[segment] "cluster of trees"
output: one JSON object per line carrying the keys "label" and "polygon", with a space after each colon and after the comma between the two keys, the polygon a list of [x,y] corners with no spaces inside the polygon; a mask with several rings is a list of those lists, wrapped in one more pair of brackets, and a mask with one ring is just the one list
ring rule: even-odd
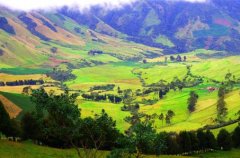
{"label": "cluster of trees", "polygon": [[[223,129],[219,133],[216,139],[210,131],[197,130],[197,132],[191,131],[192,132],[183,131],[178,134],[176,133],[167,133],[165,132],[157,133],[153,126],[152,118],[144,115],[145,119],[140,119],[144,116],[136,111],[132,112],[132,116],[129,122],[131,125],[125,134],[119,132],[116,127],[116,123],[103,109],[100,114],[93,117],[81,118],[80,110],[75,103],[77,96],[76,94],[69,94],[67,90],[63,94],[57,95],[53,93],[48,94],[42,89],[33,91],[31,99],[35,104],[36,110],[30,113],[25,113],[22,118],[20,123],[12,120],[10,118],[0,101],[0,132],[9,137],[13,136],[17,136],[23,139],[31,139],[38,144],[41,144],[61,148],[74,148],[80,158],[89,157],[97,157],[98,150],[112,150],[108,158],[124,158],[133,155],[140,158],[142,154],[153,154],[157,155],[164,154],[190,154],[196,151],[201,151],[211,149],[218,149],[229,150],[233,147],[240,147],[240,127],[236,128],[232,134]],[[80,148],[81,148],[84,152],[80,152]],[[19,130],[19,134],[15,132]]]}
{"label": "cluster of trees", "polygon": [[53,79],[57,81],[66,82],[64,81],[72,80],[76,79],[76,77],[74,74],[73,75],[71,70],[62,70],[54,68],[53,71],[47,73],[46,75],[51,77]]}
{"label": "cluster of trees", "polygon": [[172,118],[176,115],[175,114],[172,110],[168,110],[165,116],[164,115],[162,112],[158,117],[159,120],[162,121],[162,126],[163,124],[164,119],[166,122],[166,124],[171,124],[171,122]]}
{"label": "cluster of trees", "polygon": [[99,55],[103,54],[103,51],[99,50],[90,50],[88,53],[88,55],[93,55],[91,56]]}
{"label": "cluster of trees", "polygon": [[108,85],[104,85],[94,86],[90,88],[90,91],[101,90],[108,91],[112,91],[114,89],[115,85],[113,84],[106,84]]}
{"label": "cluster of trees", "polygon": [[42,80],[35,80],[29,79],[31,80],[22,80],[12,81],[4,82],[0,81],[0,86],[14,86],[29,85],[40,85],[44,84],[44,81]]}
{"label": "cluster of trees", "polygon": [[[154,123],[153,118],[156,118],[158,116],[149,116],[145,114],[134,111],[130,113],[133,115],[128,117],[127,116],[126,121],[132,125],[125,133],[125,134],[118,138],[116,149],[111,151],[109,158],[122,158],[134,156],[139,157],[143,154],[159,155],[164,154],[176,155],[177,154],[186,155],[190,155],[195,153],[204,152],[211,150],[229,150],[233,147],[240,147],[240,125],[235,129],[233,133],[230,133],[224,129],[220,130],[220,131],[216,138],[210,130],[184,131],[179,132],[181,133],[169,132],[171,133],[163,132],[157,133],[153,126]],[[163,114],[159,115],[159,119],[164,118]]]}
{"label": "cluster of trees", "polygon": [[135,105],[129,105],[127,106],[125,105],[122,107],[121,108],[122,111],[132,111],[137,110],[141,107],[140,106],[137,102]]}
{"label": "cluster of trees", "polygon": [[102,95],[101,94],[92,92],[93,93],[87,94],[82,94],[82,96],[84,99],[96,101],[108,101],[112,103],[116,103],[117,104],[122,102],[122,98],[118,96],[110,94],[106,94]]}
{"label": "cluster of trees", "polygon": [[173,63],[174,61],[179,62],[186,62],[187,58],[186,56],[182,57],[179,55],[176,56],[178,57],[170,56],[170,59]]}

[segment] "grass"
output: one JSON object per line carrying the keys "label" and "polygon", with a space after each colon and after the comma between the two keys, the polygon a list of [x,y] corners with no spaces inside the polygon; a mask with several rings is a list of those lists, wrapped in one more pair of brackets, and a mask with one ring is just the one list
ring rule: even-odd
{"label": "grass", "polygon": [[162,65],[164,66],[159,65],[151,67],[152,68],[143,69],[139,69],[136,71],[142,74],[141,77],[146,83],[147,84],[157,83],[158,81],[163,80],[168,81],[166,82],[170,82],[175,78],[173,77],[177,77],[181,80],[185,77],[187,73],[187,69],[185,65],[175,63],[171,63],[166,66]]}
{"label": "grass", "polygon": [[202,154],[196,155],[196,157],[205,158],[239,158],[240,149],[233,149],[230,151],[218,151],[210,152]]}
{"label": "grass", "polygon": [[[38,158],[76,158],[78,157],[76,151],[73,149],[59,149],[48,147],[40,146],[32,144],[34,143],[28,142],[18,143],[6,141],[4,140],[0,140],[0,158],[11,158],[15,157],[22,158],[33,158],[31,157]],[[99,153],[103,155],[101,158],[105,158],[108,153],[109,152],[100,151]]]}
{"label": "grass", "polygon": [[211,59],[200,62],[193,64],[192,71],[193,74],[195,75],[199,75],[203,76],[220,81],[223,81],[225,77],[225,75],[229,72],[236,76],[238,79],[238,77],[240,74],[240,68],[239,70],[240,63],[239,61],[240,57],[238,56],[234,56],[232,57],[228,57],[221,59]]}
{"label": "grass", "polygon": [[[31,142],[30,141],[19,143],[14,142],[10,142],[6,140],[0,140],[0,158],[11,158],[15,157],[22,158],[33,158],[31,157],[38,158],[77,158],[77,154],[75,150],[73,149],[59,149],[48,147],[35,145]],[[189,156],[180,156],[164,155],[160,155],[159,158],[188,158],[192,157],[209,158],[239,158],[239,155],[240,149],[233,149],[230,151],[219,151],[209,152],[197,155]],[[99,151],[100,157],[102,158],[106,158],[109,152],[107,151]],[[148,155],[150,156],[143,156],[143,158],[158,158],[158,157]]]}
{"label": "grass", "polygon": [[[216,112],[217,92],[209,93],[206,89],[202,89],[202,87],[206,87],[209,85],[201,85],[201,86],[189,89],[185,89],[181,92],[177,91],[171,91],[166,95],[164,99],[161,100],[155,104],[151,106],[142,106],[140,110],[145,113],[151,114],[155,113],[159,114],[161,113],[165,114],[169,110],[173,110],[176,115],[172,120],[172,125],[166,125],[164,121],[162,125],[162,122],[156,118],[155,122],[155,126],[158,131],[172,131],[191,130],[195,130],[204,126],[208,124],[214,124],[214,120],[216,117]],[[231,119],[235,119],[238,117],[234,114],[240,110],[239,101],[240,103],[239,90],[235,90],[227,95],[225,100],[227,104],[228,112],[228,116],[226,120]],[[193,89],[199,96],[198,102],[196,108],[196,109],[193,113],[189,113],[187,109],[187,101],[189,94]]]}
{"label": "grass", "polygon": [[[4,140],[0,140],[0,158],[16,158],[14,157],[23,158],[70,158],[78,158],[76,151],[73,149],[58,149],[44,146],[40,146],[36,145],[29,141],[20,143],[12,142]],[[109,153],[109,151],[99,151],[98,154],[99,154],[98,157],[101,158],[106,158]],[[160,158],[187,158],[189,157],[181,156],[175,156],[165,155],[161,155]],[[143,156],[143,158],[158,158],[155,156]]]}
{"label": "grass", "polygon": [[122,88],[126,89],[127,87],[135,89],[141,86],[141,84],[139,80],[136,75],[135,76],[132,72],[133,67],[124,65],[110,64],[106,65],[104,65],[84,68],[73,70],[73,74],[74,74],[78,77],[73,81],[66,82],[67,85],[72,88],[79,88],[87,90],[90,87],[94,85],[107,84],[112,83],[118,85]]}

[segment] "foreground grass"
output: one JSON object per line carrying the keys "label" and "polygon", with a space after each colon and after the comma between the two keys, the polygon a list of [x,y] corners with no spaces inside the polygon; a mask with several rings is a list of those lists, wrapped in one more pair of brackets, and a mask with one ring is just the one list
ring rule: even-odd
{"label": "foreground grass", "polygon": [[[41,146],[35,145],[30,142],[26,142],[20,143],[13,142],[2,140],[0,140],[0,158],[34,158],[77,158],[77,154],[75,150],[73,149],[59,149]],[[99,152],[102,156],[103,154],[102,158],[107,157],[105,156],[109,153],[105,151],[101,151]]]}
{"label": "foreground grass", "polygon": [[220,151],[210,152],[198,155],[195,155],[195,157],[206,158],[239,158],[240,156],[240,149],[233,149],[230,151]]}
{"label": "foreground grass", "polygon": [[[76,151],[73,149],[59,149],[48,147],[35,145],[30,142],[25,142],[21,143],[11,142],[4,140],[0,140],[0,158],[47,158],[78,158]],[[98,152],[99,156],[98,158],[106,158],[109,153],[109,151],[100,151]],[[165,158],[183,158],[183,156],[176,156],[162,155],[158,157]],[[158,158],[155,156],[142,156],[145,158]]]}

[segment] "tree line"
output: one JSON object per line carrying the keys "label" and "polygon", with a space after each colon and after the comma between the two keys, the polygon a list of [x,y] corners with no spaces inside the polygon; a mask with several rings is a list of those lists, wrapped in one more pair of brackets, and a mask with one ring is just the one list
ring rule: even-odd
{"label": "tree line", "polygon": [[93,93],[87,94],[82,94],[82,97],[87,100],[98,101],[108,101],[112,103],[118,104],[122,102],[123,98],[122,100],[122,97],[116,95],[110,94],[106,94],[100,95],[102,94],[91,92]]}
{"label": "tree line", "polygon": [[[124,158],[132,155],[138,158],[145,154],[157,155],[166,154],[176,154],[189,155],[194,153],[212,150],[229,150],[233,147],[240,147],[240,128],[239,126],[231,133],[223,129],[219,133],[216,138],[210,130],[184,131],[177,133],[158,132],[153,128],[154,120],[152,117],[146,115],[144,116],[136,110],[131,112],[131,118],[129,119],[130,127],[125,133],[121,133],[116,127],[116,123],[104,110],[99,114],[97,114],[93,117],[81,118],[81,111],[75,103],[76,102],[77,94],[71,94],[66,90],[63,94],[56,95],[53,93],[47,94],[44,89],[38,89],[33,91],[31,98],[32,102],[35,103],[35,110],[24,114],[20,122],[10,118],[0,101],[0,132],[9,137],[20,137],[24,140],[29,139],[33,140],[35,143],[60,148],[74,148],[80,158],[89,157],[98,157],[98,150],[112,150],[108,157],[111,158]],[[174,112],[169,110],[165,117],[174,117]],[[81,148],[84,152],[80,152]]]}
{"label": "tree line", "polygon": [[35,80],[31,79],[29,80],[23,80],[9,81],[6,82],[0,81],[0,86],[14,86],[29,85],[40,85],[44,84],[44,81],[42,80]]}

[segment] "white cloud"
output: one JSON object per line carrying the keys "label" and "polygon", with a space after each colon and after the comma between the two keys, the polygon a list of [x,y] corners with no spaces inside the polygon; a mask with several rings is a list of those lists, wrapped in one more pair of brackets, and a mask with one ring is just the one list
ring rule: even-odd
{"label": "white cloud", "polygon": [[138,0],[0,0],[0,5],[2,5],[9,8],[17,10],[22,10],[26,11],[35,10],[44,10],[60,8],[60,7],[67,6],[71,8],[76,8],[80,9],[80,10],[89,8],[93,6],[99,5],[104,7],[105,8],[117,8],[127,4],[131,4],[133,2]]}
{"label": "white cloud", "polygon": [[[130,4],[136,1],[140,1],[138,0],[0,0],[0,5],[2,5],[9,8],[17,10],[31,11],[32,10],[46,10],[59,8],[65,6],[67,6],[71,8],[76,8],[81,10],[90,8],[90,7],[94,6],[99,5],[106,9],[117,8],[118,8],[124,5]],[[205,2],[209,0],[168,0],[171,1],[177,1],[196,2]]]}

